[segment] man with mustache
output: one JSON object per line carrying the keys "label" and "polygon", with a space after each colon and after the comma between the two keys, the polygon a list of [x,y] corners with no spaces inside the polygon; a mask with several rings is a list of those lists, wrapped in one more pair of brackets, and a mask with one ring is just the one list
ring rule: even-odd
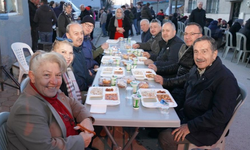
{"label": "man with mustache", "polygon": [[185,98],[183,102],[183,108],[177,112],[181,121],[181,126],[176,129],[168,129],[161,132],[158,138],[160,145],[163,150],[177,150],[178,144],[192,143],[197,146],[209,146],[215,144],[219,139],[232,116],[236,105],[236,98],[239,96],[240,92],[236,79],[230,70],[223,65],[220,58],[216,56],[218,54],[216,42],[213,38],[205,36],[196,40],[193,45],[194,59],[196,65],[190,70],[190,74],[185,86]]}
{"label": "man with mustache", "polygon": [[[178,62],[175,63],[170,65],[161,66],[153,64],[148,65],[149,68],[154,70],[158,75],[155,76],[155,82],[157,82],[161,84],[164,88],[169,90],[175,99],[180,99],[177,97],[183,96],[183,95],[179,93],[183,93],[183,91],[184,85],[188,77],[190,69],[192,68],[194,64],[193,53],[193,47],[192,45],[194,41],[200,37],[202,37],[202,29],[200,25],[196,23],[193,22],[188,24],[185,28],[184,37],[185,44],[182,45],[179,51],[178,58]],[[171,77],[165,78],[167,77],[165,76],[173,76]],[[179,104],[177,108],[181,107]]]}
{"label": "man with mustache", "polygon": [[66,28],[66,34],[67,38],[72,40],[73,41],[73,45],[74,59],[72,65],[74,74],[78,85],[82,95],[83,99],[85,98],[84,94],[86,94],[89,86],[92,84],[93,80],[93,79],[90,75],[90,73],[87,67],[85,59],[85,56],[82,50],[83,49],[82,44],[84,39],[83,30],[82,26],[78,23],[74,22],[75,23],[70,23]]}

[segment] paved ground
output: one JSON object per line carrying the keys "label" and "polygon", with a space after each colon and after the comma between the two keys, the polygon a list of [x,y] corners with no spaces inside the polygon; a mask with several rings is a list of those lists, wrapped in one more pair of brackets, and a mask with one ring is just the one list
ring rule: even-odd
{"label": "paved ground", "polygon": [[[249,94],[246,99],[244,104],[238,112],[234,121],[231,127],[229,136],[226,139],[226,150],[244,150],[249,149],[250,133],[249,127],[250,123],[249,118],[250,114],[249,107],[250,109]],[[246,89],[248,94],[250,92],[250,65],[246,68],[244,63],[239,62],[238,66],[235,62],[231,62],[232,52],[230,52],[226,59],[222,59],[223,63],[233,72],[239,83],[241,83]],[[15,101],[18,97],[16,89],[11,87],[5,86],[5,90],[0,92],[0,112],[6,111],[10,111],[11,108]],[[141,132],[139,143],[134,141],[131,149],[137,150],[141,150],[145,149],[150,150],[157,150],[157,139],[151,139],[146,136],[145,132]],[[97,46],[105,42],[109,38],[105,37],[105,38],[101,37],[101,30],[99,26],[98,22],[97,22],[94,34],[94,38],[93,43]],[[111,149],[110,144],[106,144],[109,138],[105,137],[101,138],[95,140],[93,145],[102,149],[106,150]],[[117,140],[122,145],[127,138],[127,132],[123,133],[121,128],[114,128]],[[132,36],[132,40],[140,41],[140,36]],[[221,50],[218,55],[221,56]]]}

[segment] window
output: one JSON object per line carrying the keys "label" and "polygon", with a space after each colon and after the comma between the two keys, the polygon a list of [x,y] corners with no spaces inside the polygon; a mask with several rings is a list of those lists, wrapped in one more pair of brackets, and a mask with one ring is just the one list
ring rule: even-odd
{"label": "window", "polygon": [[190,12],[197,7],[197,1],[195,0],[189,0],[188,3],[188,13],[192,13]]}
{"label": "window", "polygon": [[218,14],[219,10],[219,0],[207,0],[206,11],[206,13]]}
{"label": "window", "polygon": [[15,13],[17,13],[17,0],[0,0],[0,14]]}

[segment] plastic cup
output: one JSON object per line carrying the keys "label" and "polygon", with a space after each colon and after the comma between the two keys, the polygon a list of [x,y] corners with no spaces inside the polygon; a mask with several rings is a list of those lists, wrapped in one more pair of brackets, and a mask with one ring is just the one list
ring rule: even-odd
{"label": "plastic cup", "polygon": [[132,87],[127,87],[126,90],[126,99],[131,99],[133,94],[133,91],[132,93],[133,89]]}
{"label": "plastic cup", "polygon": [[164,104],[161,104],[161,108],[159,109],[161,109],[161,113],[164,114],[169,114],[169,105],[166,101]]}
{"label": "plastic cup", "polygon": [[132,98],[133,96],[133,107],[135,108],[139,108],[140,101],[140,97],[139,97],[135,94],[133,94]]}
{"label": "plastic cup", "polygon": [[111,86],[115,86],[116,84],[116,76],[113,76],[111,79]]}
{"label": "plastic cup", "polygon": [[133,89],[133,94],[137,93],[138,88],[138,84],[140,84],[136,81],[134,81],[130,82],[130,83]]}

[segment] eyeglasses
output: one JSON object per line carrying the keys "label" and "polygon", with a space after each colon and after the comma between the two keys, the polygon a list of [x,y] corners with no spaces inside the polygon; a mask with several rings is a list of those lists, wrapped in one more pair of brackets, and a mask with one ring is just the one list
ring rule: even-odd
{"label": "eyeglasses", "polygon": [[94,26],[87,23],[85,23],[86,27],[90,28],[94,28]]}
{"label": "eyeglasses", "polygon": [[61,41],[65,41],[65,40],[71,43],[74,42],[70,39],[60,37],[56,37],[56,40]]}
{"label": "eyeglasses", "polygon": [[188,33],[184,32],[184,36],[191,35],[192,36],[196,34],[202,34],[200,33]]}

